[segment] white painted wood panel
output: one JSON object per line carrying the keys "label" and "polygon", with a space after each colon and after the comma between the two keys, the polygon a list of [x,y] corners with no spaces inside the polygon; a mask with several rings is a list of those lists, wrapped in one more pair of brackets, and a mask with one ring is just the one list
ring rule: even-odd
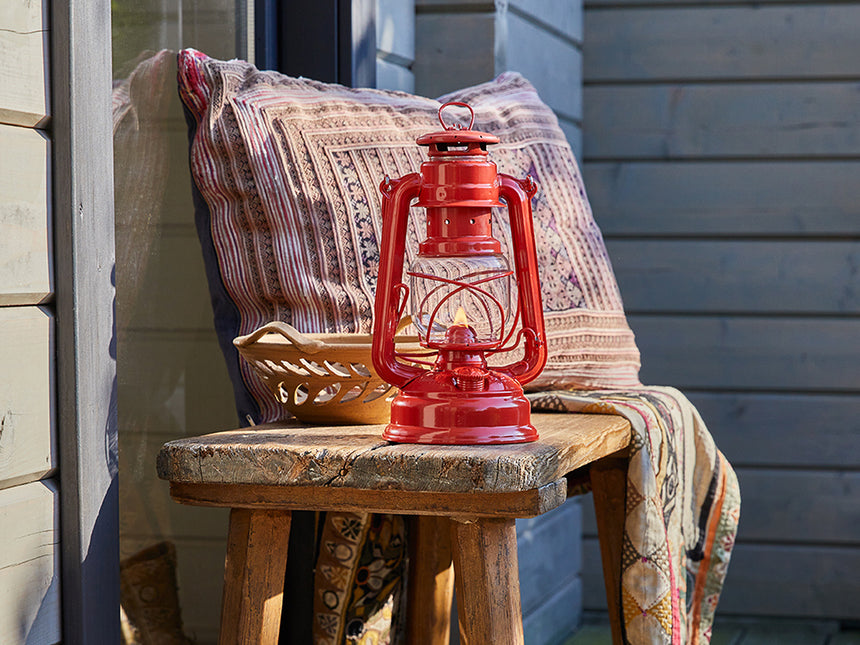
{"label": "white painted wood panel", "polygon": [[774,236],[804,238],[845,235],[860,236],[860,161],[801,161],[665,162],[587,163],[583,171],[589,198],[598,223],[606,237],[617,235],[644,237],[675,236]]}
{"label": "white painted wood panel", "polygon": [[857,34],[860,30],[860,4],[819,3],[782,6],[743,6],[715,7],[704,10],[700,7],[668,8],[656,11],[648,7],[589,12],[586,24],[589,41],[589,55],[586,61],[585,78],[590,82],[633,80],[695,80],[775,78],[806,79],[844,77],[856,80],[860,74]]}
{"label": "white painted wood panel", "polygon": [[0,491],[0,607],[0,641],[5,645],[26,645],[59,643],[60,636],[59,502],[56,487],[51,481],[31,483]]}
{"label": "white painted wood panel", "polygon": [[679,388],[749,390],[777,392],[783,390],[831,393],[860,393],[860,322],[859,318],[688,316],[651,316],[635,315],[628,317],[642,355],[641,379],[648,384],[670,384]]}
{"label": "white painted wood panel", "polygon": [[646,158],[650,159],[719,158],[854,158],[860,156],[860,104],[856,82],[778,83],[743,84],[585,86],[584,91],[584,150],[586,158],[592,160]]}
{"label": "white painted wood panel", "polygon": [[46,127],[50,113],[49,73],[49,17],[48,0],[4,0],[0,5],[0,101],[0,123],[4,123],[30,127]]}
{"label": "white painted wood panel", "polygon": [[57,465],[55,436],[54,347],[53,318],[44,311],[35,307],[2,307],[0,313],[0,372],[3,376],[0,392],[0,489],[39,479],[51,472]]}
{"label": "white painted wood panel", "polygon": [[50,144],[45,135],[37,130],[0,124],[0,227],[0,306],[42,303],[50,299],[53,293],[52,263],[51,259],[52,245],[49,184],[50,180]]}
{"label": "white painted wood panel", "polygon": [[830,241],[680,240],[625,239],[607,241],[607,247],[628,313],[705,312],[724,315],[733,313],[860,314],[860,241]]}

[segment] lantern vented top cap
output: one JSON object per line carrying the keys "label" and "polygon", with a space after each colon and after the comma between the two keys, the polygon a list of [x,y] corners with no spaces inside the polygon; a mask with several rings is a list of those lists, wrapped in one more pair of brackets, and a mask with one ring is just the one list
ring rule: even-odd
{"label": "lantern vented top cap", "polygon": [[[425,134],[419,137],[415,142],[419,145],[426,145],[431,146],[431,154],[486,154],[486,145],[499,143],[499,138],[491,134],[470,129],[474,123],[474,111],[468,104],[461,102],[449,102],[442,105],[438,111],[438,117],[444,131]],[[468,109],[470,113],[469,125],[464,128],[459,124],[446,124],[443,118],[443,110],[452,106],[459,106]]]}

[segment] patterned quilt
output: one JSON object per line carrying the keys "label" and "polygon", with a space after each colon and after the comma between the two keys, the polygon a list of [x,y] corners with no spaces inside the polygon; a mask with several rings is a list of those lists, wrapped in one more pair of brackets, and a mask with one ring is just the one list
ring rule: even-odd
{"label": "patterned quilt", "polygon": [[612,391],[557,391],[530,394],[533,409],[622,415],[630,421],[633,432],[629,462],[622,562],[621,603],[625,642],[634,645],[709,643],[714,614],[727,569],[739,521],[740,497],[736,475],[723,455],[716,448],[711,436],[694,406],[677,390],[664,387],[645,387]]}

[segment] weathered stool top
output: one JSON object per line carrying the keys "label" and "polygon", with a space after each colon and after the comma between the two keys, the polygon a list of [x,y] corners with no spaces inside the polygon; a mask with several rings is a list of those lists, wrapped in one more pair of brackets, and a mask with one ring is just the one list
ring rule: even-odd
{"label": "weathered stool top", "polygon": [[624,418],[614,415],[544,413],[532,415],[532,421],[541,437],[533,443],[486,446],[452,446],[393,444],[381,439],[383,425],[345,426],[316,426],[271,424],[170,441],[162,447],[157,460],[158,476],[175,484],[244,485],[289,487],[340,488],[381,491],[406,491],[448,493],[507,493],[536,489],[556,481],[567,473],[627,447],[630,439],[630,425]]}

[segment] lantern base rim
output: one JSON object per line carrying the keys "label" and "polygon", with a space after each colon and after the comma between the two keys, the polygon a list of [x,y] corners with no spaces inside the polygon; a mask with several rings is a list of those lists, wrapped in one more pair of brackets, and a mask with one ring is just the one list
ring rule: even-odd
{"label": "lantern base rim", "polygon": [[431,371],[407,384],[393,400],[391,406],[391,422],[384,430],[383,437],[390,441],[402,443],[456,445],[484,445],[532,442],[538,439],[538,433],[530,422],[530,403],[525,397],[521,386],[515,379],[490,370],[485,373],[485,388],[481,390],[469,390],[458,387],[451,371]]}
{"label": "lantern base rim", "polygon": [[389,424],[383,432],[383,438],[389,441],[400,443],[447,445],[487,445],[535,442],[539,438],[536,429],[530,424],[519,426],[495,427],[453,428],[429,428],[421,426],[408,426]]}

